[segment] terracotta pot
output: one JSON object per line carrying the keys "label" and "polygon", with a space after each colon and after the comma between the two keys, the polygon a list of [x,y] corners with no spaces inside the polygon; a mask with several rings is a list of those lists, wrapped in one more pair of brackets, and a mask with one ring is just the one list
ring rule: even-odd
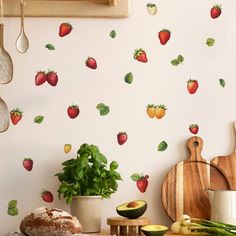
{"label": "terracotta pot", "polygon": [[72,200],[71,205],[70,203],[71,214],[77,218],[80,222],[83,228],[83,232],[88,233],[96,232],[100,232],[101,230],[101,213],[102,197],[100,196],[74,196]]}

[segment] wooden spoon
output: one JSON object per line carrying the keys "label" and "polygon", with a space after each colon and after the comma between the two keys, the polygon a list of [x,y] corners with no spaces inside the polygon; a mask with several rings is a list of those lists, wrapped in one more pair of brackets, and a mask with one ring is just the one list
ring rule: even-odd
{"label": "wooden spoon", "polygon": [[1,14],[0,19],[0,84],[4,84],[8,83],[12,80],[13,76],[13,65],[12,60],[8,52],[4,49],[3,42],[4,37],[3,34],[4,30],[3,17],[3,1],[1,0],[0,1]]}
{"label": "wooden spoon", "polygon": [[0,98],[0,132],[3,132],[7,130],[9,126],[9,111],[7,105],[4,100]]}

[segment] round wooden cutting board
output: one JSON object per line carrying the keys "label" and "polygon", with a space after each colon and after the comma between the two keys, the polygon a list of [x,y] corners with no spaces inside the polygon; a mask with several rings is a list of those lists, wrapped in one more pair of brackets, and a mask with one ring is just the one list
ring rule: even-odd
{"label": "round wooden cutting board", "polygon": [[175,165],[166,176],[163,182],[162,187],[162,203],[165,210],[170,218],[175,221],[180,219],[183,214],[187,214],[191,217],[207,219],[211,218],[210,217],[210,205],[207,192],[204,190],[209,188],[214,189],[230,189],[230,185],[228,179],[223,173],[216,165],[209,162],[202,158],[201,153],[203,145],[203,141],[200,137],[194,136],[189,139],[187,144],[191,154],[189,159],[181,162]]}

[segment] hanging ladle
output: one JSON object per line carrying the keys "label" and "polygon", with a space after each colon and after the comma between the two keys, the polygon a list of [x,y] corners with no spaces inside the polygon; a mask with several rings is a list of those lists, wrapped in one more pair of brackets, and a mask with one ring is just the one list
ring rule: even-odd
{"label": "hanging ladle", "polygon": [[3,2],[4,1],[0,0],[0,84],[6,84],[10,82],[12,80],[13,76],[13,65],[12,60],[9,54],[4,48],[4,42],[3,44],[4,38],[4,32],[3,13]]}
{"label": "hanging ladle", "polygon": [[20,3],[21,19],[21,28],[20,33],[16,41],[16,48],[20,53],[24,53],[28,50],[29,46],[29,42],[24,30],[24,7],[25,3],[24,0],[21,0]]}

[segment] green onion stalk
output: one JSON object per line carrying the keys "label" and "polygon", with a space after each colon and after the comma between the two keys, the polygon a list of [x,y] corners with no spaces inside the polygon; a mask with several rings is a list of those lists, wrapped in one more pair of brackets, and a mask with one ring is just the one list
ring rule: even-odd
{"label": "green onion stalk", "polygon": [[205,219],[191,218],[187,215],[183,215],[180,221],[174,222],[171,226],[171,230],[173,233],[180,234],[178,233],[189,235],[199,233],[199,235],[206,235],[227,236],[236,236],[236,225],[228,224],[222,222],[206,220]]}

